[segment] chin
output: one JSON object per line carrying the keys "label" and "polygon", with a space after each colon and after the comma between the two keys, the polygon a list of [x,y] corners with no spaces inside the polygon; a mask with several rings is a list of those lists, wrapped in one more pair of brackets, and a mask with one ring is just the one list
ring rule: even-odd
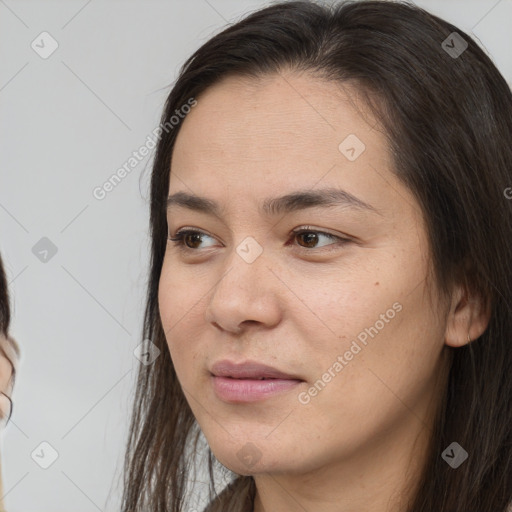
{"label": "chin", "polygon": [[281,446],[281,450],[267,441],[258,437],[247,436],[245,439],[234,441],[232,439],[228,442],[219,439],[213,440],[208,439],[208,443],[212,452],[220,463],[231,471],[239,475],[250,476],[263,473],[288,472],[297,461],[289,461],[290,451],[286,446]]}
{"label": "chin", "polygon": [[267,461],[264,460],[264,455],[260,461],[250,461],[246,463],[245,461],[239,459],[238,452],[236,452],[218,454],[214,452],[214,454],[221,464],[236,474],[246,476],[253,476],[259,474],[266,473],[279,472],[284,470],[281,463],[279,466],[271,464]]}

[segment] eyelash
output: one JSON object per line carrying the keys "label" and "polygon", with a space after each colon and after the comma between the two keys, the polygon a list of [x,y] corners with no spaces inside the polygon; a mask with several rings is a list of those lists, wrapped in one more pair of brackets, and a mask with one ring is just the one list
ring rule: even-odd
{"label": "eyelash", "polygon": [[[335,246],[327,249],[323,247],[319,248],[320,250],[327,251],[335,250],[336,246],[343,245],[353,241],[351,239],[342,237],[329,233],[315,229],[309,226],[305,226],[291,232],[293,238],[306,233],[311,233],[323,235],[333,240],[338,240],[338,243],[328,245],[327,248],[331,245]],[[183,229],[177,231],[174,237],[169,236],[168,240],[174,243],[178,247],[180,251],[187,252],[196,252],[200,250],[187,247],[184,242],[184,238],[188,235],[193,234],[205,235],[209,237],[214,238],[210,235],[199,230],[193,229]],[[316,248],[308,248],[299,246],[299,248],[305,251],[310,252]]]}

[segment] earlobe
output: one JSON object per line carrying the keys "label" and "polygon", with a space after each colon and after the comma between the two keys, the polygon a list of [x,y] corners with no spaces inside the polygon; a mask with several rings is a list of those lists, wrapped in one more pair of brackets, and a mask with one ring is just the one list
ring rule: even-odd
{"label": "earlobe", "polygon": [[484,298],[481,294],[470,294],[467,287],[462,286],[458,286],[453,295],[446,321],[445,342],[446,345],[457,348],[466,345],[480,337],[485,331],[489,323],[491,311],[489,301]]}

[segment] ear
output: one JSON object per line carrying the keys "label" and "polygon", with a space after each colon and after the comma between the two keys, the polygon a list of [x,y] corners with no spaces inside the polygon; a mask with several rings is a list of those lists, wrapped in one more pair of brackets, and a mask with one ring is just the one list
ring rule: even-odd
{"label": "ear", "polygon": [[445,334],[445,344],[452,347],[460,347],[466,345],[470,342],[468,338],[473,341],[480,337],[484,332],[488,326],[490,320],[491,312],[490,300],[468,286],[466,281],[465,285],[462,284],[455,287],[453,292],[449,311],[447,317],[447,324]]}

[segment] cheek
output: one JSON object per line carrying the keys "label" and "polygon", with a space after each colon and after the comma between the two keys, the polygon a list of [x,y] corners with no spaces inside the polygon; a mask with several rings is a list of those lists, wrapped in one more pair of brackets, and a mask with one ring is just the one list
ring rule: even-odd
{"label": "cheek", "polygon": [[316,335],[311,337],[312,344],[321,343],[322,339],[329,339],[334,352],[344,340],[356,335],[363,329],[379,319],[379,314],[384,312],[391,307],[396,297],[389,289],[389,284],[382,279],[382,273],[374,264],[372,268],[364,268],[362,261],[358,266],[344,262],[343,267],[326,269],[322,273],[316,272],[310,275],[287,275],[286,280],[294,284],[290,287],[293,291],[294,297],[290,297],[290,304],[297,303],[295,321],[300,322],[306,332],[316,331]]}
{"label": "cheek", "polygon": [[[294,291],[307,307],[294,317],[308,341],[304,351],[307,359],[312,362],[312,374],[319,377],[330,369],[340,356],[347,355],[342,363],[344,367],[336,375],[344,374],[350,382],[345,382],[345,377],[334,379],[341,385],[353,388],[355,395],[364,396],[362,389],[379,383],[378,377],[368,370],[373,370],[391,384],[407,387],[406,381],[426,379],[432,371],[441,349],[443,327],[434,313],[430,311],[426,295],[425,284],[421,279],[426,270],[420,258],[416,263],[411,257],[407,260],[398,253],[398,258],[390,250],[387,256],[370,264],[364,261],[326,272],[315,280],[307,277],[297,281]],[[416,249],[411,254],[420,254]]]}
{"label": "cheek", "polygon": [[329,389],[318,402],[318,406],[324,401],[332,406],[340,405],[355,416],[363,416],[385,410],[399,412],[403,406],[418,403],[429,387],[429,382],[435,375],[442,349],[443,325],[426,303],[423,285],[411,292],[407,287],[384,288],[385,284],[382,279],[379,285],[365,288],[361,287],[353,295],[345,293],[341,302],[335,305],[336,310],[329,325],[338,337],[333,343],[334,336],[323,337],[324,354],[318,361],[316,370],[320,379],[336,361],[341,363]]}
{"label": "cheek", "polygon": [[201,355],[194,340],[199,340],[200,333],[204,331],[204,312],[205,302],[201,299],[206,296],[206,288],[204,292],[196,283],[201,280],[187,276],[186,272],[174,270],[168,262],[164,262],[159,283],[158,300],[160,316],[168,347],[179,378],[181,379],[181,373],[185,372],[187,367],[193,365],[195,360]]}
{"label": "cheek", "polygon": [[6,392],[12,375],[12,369],[10,364],[4,356],[0,355],[0,390]]}
{"label": "cheek", "polygon": [[191,321],[191,317],[197,314],[201,304],[200,299],[203,294],[201,292],[201,279],[196,275],[188,275],[187,272],[173,264],[170,258],[166,257],[162,269],[159,283],[158,298],[160,315],[166,334],[171,332],[182,331],[192,325],[198,325]]}

